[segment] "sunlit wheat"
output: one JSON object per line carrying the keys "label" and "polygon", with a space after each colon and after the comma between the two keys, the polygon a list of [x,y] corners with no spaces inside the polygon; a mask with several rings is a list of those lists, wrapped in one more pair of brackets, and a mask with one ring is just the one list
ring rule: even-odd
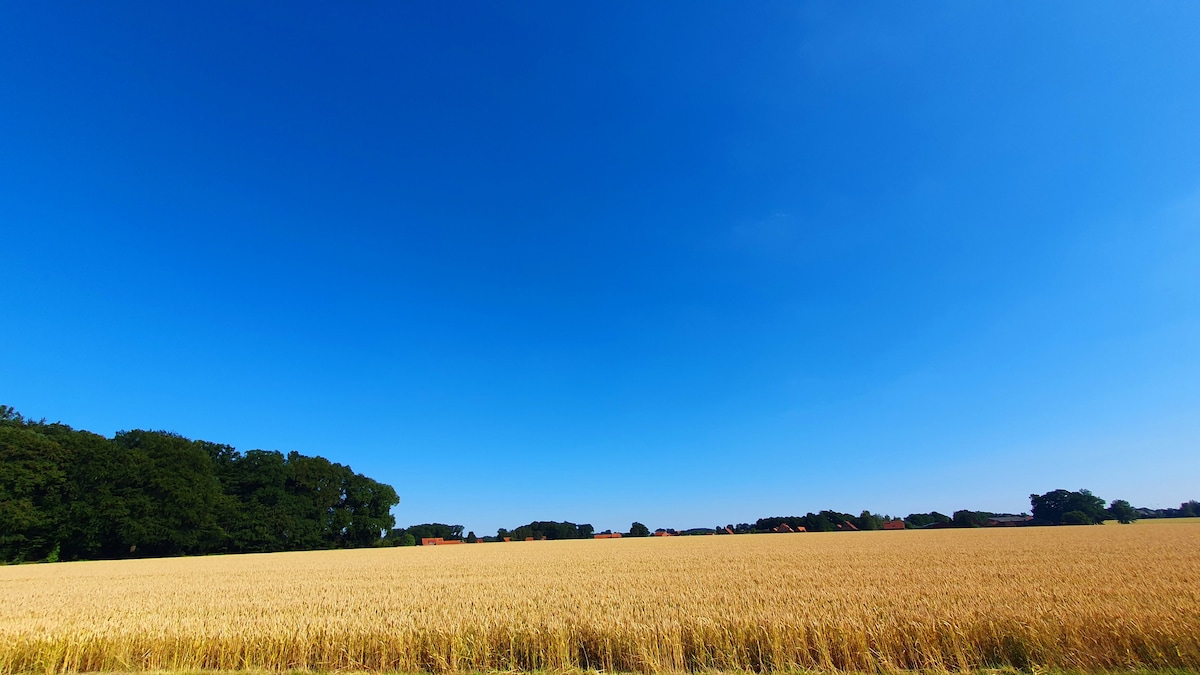
{"label": "sunlit wheat", "polygon": [[1166,527],[1098,527],[878,532],[539,542],[0,567],[0,673],[114,670],[255,669],[490,670],[582,668],[654,672],[709,669],[783,670],[972,669],[982,667],[1105,669],[1200,666],[1200,523]]}

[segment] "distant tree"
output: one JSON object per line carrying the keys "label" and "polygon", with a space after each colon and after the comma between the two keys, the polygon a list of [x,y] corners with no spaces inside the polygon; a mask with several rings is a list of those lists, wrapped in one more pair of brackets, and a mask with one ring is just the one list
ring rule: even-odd
{"label": "distant tree", "polygon": [[510,536],[515,540],[521,540],[531,537],[538,540],[544,537],[549,540],[592,538],[594,533],[594,527],[589,524],[577,524],[565,521],[561,522],[553,521],[535,521],[516,528],[504,536]]}
{"label": "distant tree", "polygon": [[650,536],[649,528],[644,524],[635,521],[631,525],[629,533],[631,537],[646,537]]}
{"label": "distant tree", "polygon": [[441,538],[447,540],[461,540],[463,537],[463,525],[450,525],[439,523],[425,523],[427,524],[414,525],[406,528],[406,532],[411,533],[415,540],[419,541],[426,538]]}
{"label": "distant tree", "polygon": [[478,543],[478,539],[473,531],[469,531],[465,540],[469,543]]}
{"label": "distant tree", "polygon": [[910,514],[904,518],[906,522],[914,527],[919,528],[936,523],[940,523],[947,524],[952,523],[952,518],[941,513],[935,511],[928,513],[918,513]]}
{"label": "distant tree", "polygon": [[878,530],[882,529],[884,519],[880,516],[872,514],[865,509],[856,520],[852,521],[859,530]]}
{"label": "distant tree", "polygon": [[955,527],[968,528],[977,528],[985,526],[987,524],[990,514],[983,512],[972,511],[963,509],[955,512],[952,517],[952,521]]}
{"label": "distant tree", "polygon": [[1104,500],[1094,495],[1088,490],[1084,489],[1074,492],[1058,489],[1041,495],[1030,494],[1032,513],[1035,519],[1049,522],[1053,524],[1065,524],[1064,519],[1066,512],[1077,511],[1083,513],[1089,520],[1092,525],[1102,523],[1106,515]]}
{"label": "distant tree", "polygon": [[1110,504],[1107,511],[1108,515],[1122,524],[1129,524],[1136,520],[1138,515],[1137,511],[1125,500],[1113,500]]}
{"label": "distant tree", "polygon": [[1061,525],[1089,525],[1094,524],[1093,518],[1083,511],[1076,510],[1067,512],[1062,516]]}

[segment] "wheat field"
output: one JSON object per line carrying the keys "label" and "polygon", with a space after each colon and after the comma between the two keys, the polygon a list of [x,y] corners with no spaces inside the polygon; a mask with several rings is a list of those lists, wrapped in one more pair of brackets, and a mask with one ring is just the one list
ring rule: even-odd
{"label": "wheat field", "polygon": [[14,566],[0,568],[0,673],[225,669],[431,671],[577,669],[653,672],[702,670],[961,671],[988,668],[1111,670],[1139,668],[1200,668],[1200,522],[1168,527],[1091,527],[875,532],[538,542]]}

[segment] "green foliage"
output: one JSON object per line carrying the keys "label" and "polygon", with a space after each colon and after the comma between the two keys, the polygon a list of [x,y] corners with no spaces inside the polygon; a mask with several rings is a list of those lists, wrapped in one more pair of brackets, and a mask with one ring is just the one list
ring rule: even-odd
{"label": "green foliage", "polygon": [[645,525],[636,521],[631,524],[629,536],[634,537],[646,537],[650,536],[650,529]]}
{"label": "green foliage", "polygon": [[916,528],[922,528],[934,523],[947,524],[952,523],[952,518],[941,513],[935,511],[928,513],[918,513],[910,514],[904,518],[905,522]]}
{"label": "green foliage", "polygon": [[417,543],[423,538],[441,538],[447,540],[459,540],[463,539],[463,525],[450,525],[439,523],[426,523],[428,524],[413,525],[401,531],[412,535]]}
{"label": "green foliage", "polygon": [[[858,527],[859,516],[827,510],[824,510],[816,514],[810,513],[804,516],[772,517],[758,519],[750,530],[754,532],[769,532],[786,522],[791,528],[804,527],[808,532],[835,531],[844,528],[845,523],[850,523]],[[869,512],[863,512],[870,516]]]}
{"label": "green foliage", "polygon": [[1031,494],[1030,498],[1034,519],[1054,524],[1078,524],[1065,522],[1065,514],[1072,512],[1083,513],[1089,524],[1099,524],[1104,521],[1106,513],[1104,500],[1084,489],[1074,492],[1058,489],[1041,495]]}
{"label": "green foliage", "polygon": [[855,526],[860,530],[880,530],[883,526],[884,518],[878,515],[872,514],[868,511],[864,510],[859,517],[852,521]]}
{"label": "green foliage", "polygon": [[968,528],[977,528],[986,526],[991,513],[967,510],[959,510],[954,513],[952,517],[952,522],[955,527]]}
{"label": "green foliage", "polygon": [[136,430],[121,432],[111,439],[64,425],[27,420],[9,406],[0,406],[0,561],[63,560],[369,546],[379,543],[381,534],[395,524],[389,510],[399,501],[394,489],[322,458],[257,450],[241,454],[230,446],[191,440],[169,432]]}
{"label": "green foliage", "polygon": [[1107,510],[1108,515],[1122,524],[1129,524],[1137,520],[1138,514],[1128,501],[1124,500],[1113,500],[1110,504]]}
{"label": "green foliage", "polygon": [[1094,524],[1092,519],[1087,513],[1077,510],[1067,512],[1062,516],[1061,523],[1063,525],[1087,525]]}
{"label": "green foliage", "polygon": [[548,540],[577,539],[589,539],[593,537],[594,529],[591,524],[583,524],[577,525],[571,522],[539,521],[534,522],[516,528],[503,536],[509,536],[518,541],[531,537],[538,540],[544,537]]}
{"label": "green foliage", "polygon": [[68,488],[66,470],[72,460],[62,447],[33,428],[29,428],[11,409],[6,409],[4,423],[0,425],[0,560],[18,562],[44,559],[58,544],[60,527],[68,508],[67,501]]}

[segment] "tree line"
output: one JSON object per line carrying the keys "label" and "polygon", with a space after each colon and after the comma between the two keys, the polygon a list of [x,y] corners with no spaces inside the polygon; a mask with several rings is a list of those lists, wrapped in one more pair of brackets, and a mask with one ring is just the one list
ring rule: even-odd
{"label": "tree line", "polygon": [[[694,528],[680,531],[670,528],[660,528],[654,532],[676,536],[723,534],[753,534],[779,532],[783,524],[792,530],[804,529],[809,532],[880,530],[888,523],[899,524],[905,529],[938,528],[984,528],[997,519],[1011,519],[1010,523],[1029,526],[1100,524],[1109,519],[1128,524],[1140,518],[1200,516],[1200,501],[1184,502],[1179,509],[1135,509],[1128,501],[1118,499],[1107,503],[1086,489],[1071,491],[1059,489],[1040,495],[1030,494],[1031,513],[1013,514],[962,509],[946,515],[939,512],[911,513],[902,518],[876,514],[864,510],[858,515],[829,510],[798,516],[778,516],[762,518],[753,523],[729,524],[712,528]],[[385,545],[398,546],[418,545],[422,537],[438,537],[469,542],[520,541],[527,538],[552,540],[592,538],[596,534],[612,534],[611,529],[596,533],[592,525],[550,521],[536,521],[513,529],[500,528],[495,536],[477,537],[473,531],[463,535],[464,526],[433,523],[393,529],[385,539]],[[627,532],[619,533],[624,537],[647,537],[653,534],[647,526],[634,521]]]}
{"label": "tree line", "polygon": [[171,432],[136,430],[120,432],[109,438],[62,424],[26,419],[9,406],[0,406],[0,561],[66,560],[305,550],[376,545],[395,522],[389,510],[400,501],[393,488],[324,458],[262,450],[240,452],[228,445],[188,439]]}
{"label": "tree line", "polygon": [[[597,534],[591,524],[538,520],[482,538],[458,525],[428,523],[398,529],[389,510],[400,502],[393,488],[321,457],[261,450],[239,452],[231,446],[186,438],[166,431],[123,430],[110,438],[57,423],[25,419],[11,407],[0,405],[0,562],[91,559],[415,545],[425,538],[478,541],[588,539]],[[656,532],[675,535],[761,533],[802,528],[810,532],[937,527],[984,527],[996,518],[1015,516],[963,509],[948,516],[935,511],[896,518],[864,511],[856,515],[829,510],[804,515],[761,518],[754,522],[679,531],[662,527]],[[1179,509],[1135,509],[1125,500],[1106,501],[1086,490],[1058,490],[1030,495],[1031,515],[1021,525],[1075,525],[1100,523],[1109,518],[1125,523],[1141,518],[1200,516],[1200,501],[1184,502]],[[652,534],[648,526],[636,521],[621,536],[644,537]]]}

